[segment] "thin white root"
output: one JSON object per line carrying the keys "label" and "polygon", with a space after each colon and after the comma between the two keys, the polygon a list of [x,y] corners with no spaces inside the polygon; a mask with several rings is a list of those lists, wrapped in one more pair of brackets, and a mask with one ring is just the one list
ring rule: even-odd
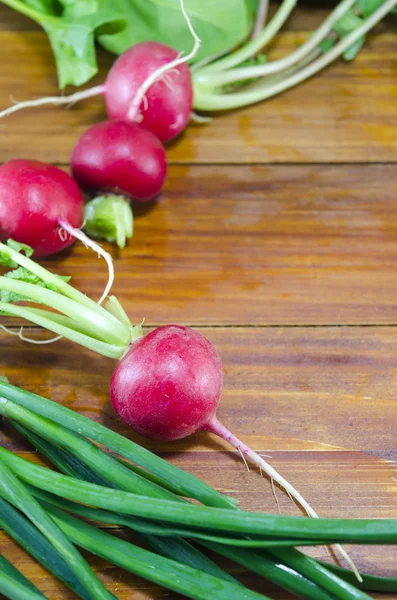
{"label": "thin white root", "polygon": [[192,111],[190,116],[190,120],[194,123],[196,123],[202,125],[211,123],[213,119],[210,117],[204,116],[199,114],[194,111]]}
{"label": "thin white root", "polygon": [[23,334],[23,326],[21,326],[19,332],[13,331],[4,326],[5,325],[0,324],[0,328],[6,332],[11,335],[16,336],[23,341],[38,345],[43,345],[52,343],[62,339],[62,336],[57,336],[48,340],[36,340],[29,338],[25,337]]}
{"label": "thin white root", "polygon": [[244,463],[246,468],[249,473],[250,471],[250,469],[248,464],[240,448],[238,448],[238,450]]}
{"label": "thin white root", "polygon": [[[311,518],[319,518],[316,512],[296,489],[283,477],[267,462],[259,455],[240,440],[229,430],[214,417],[204,428],[204,429],[217,435],[228,442],[243,455],[253,464],[262,469],[271,479],[273,484],[273,479],[288,493],[292,496],[307,513]],[[354,563],[341,545],[335,543],[334,547],[344,559],[345,559],[360,583],[362,579]]]}
{"label": "thin white root", "polygon": [[81,230],[73,227],[66,221],[60,218],[59,223],[60,227],[72,236],[79,240],[88,248],[90,248],[106,261],[108,268],[108,281],[104,291],[100,299],[97,303],[99,306],[107,298],[114,282],[114,270],[113,261],[111,255],[107,252],[98,244],[92,240]]}
{"label": "thin white root", "polygon": [[275,499],[277,505],[278,511],[281,515],[281,510],[278,498],[277,496],[275,487],[273,478],[271,478],[271,483],[273,495]]}
{"label": "thin white root", "polygon": [[264,28],[268,13],[269,5],[269,0],[260,0],[257,11],[256,18],[253,30],[251,35],[251,39],[255,39],[261,32]]}
{"label": "thin white root", "polygon": [[14,105],[0,112],[0,118],[8,116],[20,110],[27,108],[36,107],[48,104],[59,105],[66,104],[70,106],[81,100],[104,93],[104,86],[100,85],[89,89],[77,92],[67,96],[57,96],[40,98],[33,100],[24,101],[15,103]]}
{"label": "thin white root", "polygon": [[180,0],[181,10],[191,33],[194,40],[194,45],[190,53],[185,56],[179,56],[174,60],[164,65],[151,74],[138,89],[127,114],[128,120],[135,121],[137,118],[139,112],[139,108],[144,97],[149,88],[166,73],[170,72],[181,64],[189,62],[197,53],[200,47],[201,41],[194,30],[190,19],[186,12],[184,4],[184,0]]}

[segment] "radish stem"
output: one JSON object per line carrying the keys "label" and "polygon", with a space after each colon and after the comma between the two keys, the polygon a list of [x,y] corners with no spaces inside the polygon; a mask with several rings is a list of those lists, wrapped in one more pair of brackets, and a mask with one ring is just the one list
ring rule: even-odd
{"label": "radish stem", "polygon": [[[397,0],[387,0],[377,11],[367,18],[365,22],[351,33],[343,38],[329,51],[318,59],[299,71],[283,80],[272,85],[267,83],[256,86],[249,90],[240,92],[225,94],[213,94],[204,88],[200,89],[200,85],[197,81],[195,88],[195,102],[194,106],[198,110],[210,111],[231,109],[249,105],[271,97],[296,85],[309,78],[328,65],[341,55],[354,43],[369,31],[391,11],[397,4]],[[205,71],[209,73],[209,66]]]}
{"label": "radish stem", "polygon": [[195,78],[200,85],[219,88],[221,86],[251,78],[261,77],[280,72],[293,66],[301,60],[307,57],[323,40],[332,30],[335,23],[355,4],[356,0],[342,0],[337,6],[329,15],[313,35],[295,51],[283,58],[269,62],[263,65],[236,68],[222,73],[210,74],[197,74]]}
{"label": "radish stem", "polygon": [[283,25],[296,5],[297,0],[284,0],[276,13],[271,20],[263,30],[255,39],[250,41],[241,48],[234,52],[210,64],[201,70],[202,73],[216,73],[231,68],[252,57],[263,48],[266,44],[270,42]]}
{"label": "radish stem", "polygon": [[255,22],[251,37],[251,39],[255,39],[261,32],[266,22],[269,6],[269,0],[259,0]]}

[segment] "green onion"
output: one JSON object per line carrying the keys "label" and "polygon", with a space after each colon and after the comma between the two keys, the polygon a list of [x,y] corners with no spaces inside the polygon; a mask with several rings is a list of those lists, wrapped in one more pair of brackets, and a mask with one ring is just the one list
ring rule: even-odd
{"label": "green onion", "polygon": [[385,577],[377,576],[361,572],[360,573],[364,582],[361,583],[357,582],[356,578],[352,572],[347,569],[321,561],[316,561],[329,570],[333,572],[341,578],[358,587],[367,591],[384,592],[397,592],[397,577]]}
{"label": "green onion", "polygon": [[223,531],[264,536],[311,540],[321,539],[333,543],[341,542],[383,544],[397,544],[397,519],[372,520],[368,519],[308,519],[304,517],[273,515],[216,508],[152,498],[137,496],[128,492],[112,489],[81,481],[51,471],[12,454],[4,448],[0,448],[0,458],[23,480],[41,489],[72,500],[105,509],[150,519],[182,524],[190,527],[207,528]]}
{"label": "green onion", "polygon": [[[110,455],[104,452],[88,440],[77,434],[46,418],[40,416],[10,401],[0,403],[0,412],[4,416],[25,426],[48,441],[56,440],[57,445],[80,459],[84,463],[107,480],[109,485],[110,477],[113,484],[121,489],[140,495],[168,499],[182,502],[180,497],[174,495],[155,484],[138,475],[121,464]],[[110,474],[107,478],[105,474]]]}
{"label": "green onion", "polygon": [[41,598],[45,598],[45,596],[26,578],[3,556],[0,553],[0,578],[2,573],[15,581],[14,582],[25,588],[25,590],[33,592]]}
{"label": "green onion", "polygon": [[[166,527],[161,525],[153,525],[150,532],[144,521],[130,517],[124,517],[125,519],[130,521],[130,528],[139,534],[142,541],[154,551],[170,558],[189,565],[220,578],[237,583],[234,578],[186,541],[180,538],[175,540],[168,537],[166,541],[157,539],[154,535],[164,534]],[[101,477],[72,456],[68,456],[66,452],[57,448],[17,423],[12,423],[21,433],[26,436],[32,444],[42,451],[51,462],[55,462],[61,471],[68,471],[68,474],[81,479],[91,481],[99,485],[107,485]],[[101,514],[108,515],[108,511],[102,511],[64,500],[26,484],[30,492],[39,499],[43,499],[63,509],[99,522]],[[106,521],[116,525],[118,518]],[[124,518],[120,516],[121,522]]]}
{"label": "green onion", "polygon": [[1,460],[0,462],[0,496],[22,511],[51,543],[57,551],[67,563],[71,570],[90,594],[97,600],[110,600],[114,598],[106,589],[80,554],[69,541],[43,509],[40,505],[29,493],[24,486],[15,476]]}
{"label": "green onion", "polygon": [[172,528],[143,519],[138,519],[110,511],[99,509],[69,501],[29,485],[25,484],[32,495],[37,498],[68,512],[93,521],[114,525],[127,527],[135,532],[165,538],[161,543],[167,545],[170,541],[169,537],[187,538],[208,541],[220,544],[244,548],[260,548],[285,546],[290,547],[304,545],[323,545],[325,542],[314,542],[306,540],[293,539],[281,540],[277,538],[263,540],[259,539],[258,540],[239,538],[224,537],[213,535],[192,529],[186,529]]}
{"label": "green onion", "polygon": [[0,527],[22,547],[77,595],[84,600],[92,600],[92,596],[87,593],[64,560],[60,556],[49,541],[38,530],[28,519],[8,502],[0,498]]}
{"label": "green onion", "polygon": [[164,487],[167,487],[167,483],[178,489],[180,495],[196,499],[207,505],[229,508],[236,508],[234,502],[195,477],[176,467],[135,443],[78,413],[35,394],[23,390],[4,381],[0,381],[0,392],[2,396],[38,414],[54,421],[67,428],[95,441],[153,473],[159,478],[159,482],[164,482]]}
{"label": "green onion", "polygon": [[72,542],[101,557],[129,571],[172,590],[183,594],[190,598],[201,600],[251,600],[267,598],[243,587],[215,577],[137,547],[89,525],[59,510],[48,504],[47,508],[55,521]]}
{"label": "green onion", "polygon": [[264,552],[259,553],[249,550],[243,550],[219,544],[205,543],[206,547],[236,562],[244,567],[269,580],[281,587],[289,591],[298,597],[313,600],[335,600],[336,597],[289,566],[288,567],[273,556]]}
{"label": "green onion", "polygon": [[301,573],[312,581],[320,585],[341,600],[371,600],[369,596],[349,583],[339,577],[321,565],[315,560],[309,557],[295,549],[283,549],[271,548],[270,553],[280,560],[286,565],[291,567]]}
{"label": "green onion", "polygon": [[3,595],[11,600],[42,600],[46,598],[41,592],[32,590],[24,585],[17,579],[12,577],[10,574],[0,570],[0,590]]}

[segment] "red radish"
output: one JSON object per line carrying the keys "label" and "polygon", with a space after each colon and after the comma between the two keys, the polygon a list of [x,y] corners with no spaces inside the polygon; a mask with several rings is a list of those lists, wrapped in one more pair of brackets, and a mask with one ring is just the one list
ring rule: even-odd
{"label": "red radish", "polygon": [[176,440],[187,436],[205,427],[211,421],[215,419],[215,412],[220,399],[223,381],[221,359],[214,347],[206,338],[189,328],[175,325],[168,325],[156,329],[134,344],[115,370],[111,382],[111,399],[114,409],[123,422],[146,437],[163,440]]}
{"label": "red radish", "polygon": [[[36,310],[23,306],[15,306],[12,294],[0,301],[0,310],[10,315],[22,317],[108,357],[120,359],[111,380],[110,395],[115,411],[126,424],[146,436],[162,440],[176,440],[201,430],[209,431],[227,441],[241,453],[242,457],[256,465],[284,488],[311,516],[316,517],[316,513],[296,489],[259,455],[253,451],[218,421],[216,412],[220,399],[223,382],[221,359],[212,344],[199,333],[187,327],[173,325],[161,326],[142,338],[142,326],[132,326],[123,308],[114,296],[110,297],[104,307],[98,307],[93,301],[61,279],[56,280],[56,292],[18,281],[9,277],[0,277],[0,290],[22,294],[29,300],[49,304],[67,318],[59,319],[59,314]],[[54,276],[31,260],[11,247],[0,244],[0,264],[16,263],[40,277],[41,281],[53,282]],[[350,560],[342,548],[345,557]]]}
{"label": "red radish", "polygon": [[218,421],[216,411],[219,403],[223,384],[222,365],[220,357],[213,345],[202,335],[187,326],[167,325],[156,329],[132,345],[128,353],[123,357],[112,376],[110,391],[111,402],[116,412],[123,422],[144,436],[160,440],[176,440],[201,430],[209,431],[226,440],[251,462],[255,464],[282,486],[300,503],[311,516],[317,516],[315,512],[299,493],[262,458],[243,443]]}
{"label": "red radish", "polygon": [[160,141],[152,133],[133,123],[118,120],[101,122],[89,128],[78,140],[73,150],[71,161],[73,176],[82,188],[95,191],[101,190],[115,192],[121,192],[139,201],[144,201],[155,197],[160,191],[165,180],[167,165],[165,151]]}
{"label": "red radish", "polygon": [[187,63],[196,55],[200,45],[200,40],[194,30],[184,7],[184,1],[180,0],[181,10],[194,40],[193,50],[187,56],[180,56],[174,48],[158,42],[142,42],[126,50],[115,62],[104,84],[68,96],[41,98],[32,101],[20,102],[0,113],[0,118],[24,108],[52,104],[72,104],[86,98],[101,94],[105,95],[105,101],[109,117],[113,119],[121,119],[139,123],[152,132],[163,142],[167,141],[177,136],[188,125],[193,105],[193,90],[191,73]]}
{"label": "red radish", "polygon": [[[108,114],[111,119],[136,119],[133,103],[140,88],[151,75],[160,68],[177,59],[178,55],[176,50],[164,44],[156,42],[143,42],[133,46],[123,53],[116,61],[108,74],[104,88],[105,101]],[[168,71],[158,80],[151,85],[137,108],[140,114],[139,121],[143,126],[151,131],[162,141],[167,141],[177,136],[188,124],[192,110],[193,102],[192,80],[189,67],[186,63],[182,63]]]}
{"label": "red radish", "polygon": [[61,221],[65,221],[73,228],[79,229],[83,225],[84,207],[83,199],[78,187],[74,181],[68,174],[54,166],[37,161],[20,159],[10,161],[0,166],[0,240],[5,241],[10,238],[33,247],[36,256],[47,256],[60,251],[69,246],[76,239],[62,228]]}

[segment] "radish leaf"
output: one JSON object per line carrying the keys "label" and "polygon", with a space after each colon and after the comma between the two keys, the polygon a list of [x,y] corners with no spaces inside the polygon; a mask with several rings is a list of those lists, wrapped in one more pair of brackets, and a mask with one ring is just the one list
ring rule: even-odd
{"label": "radish leaf", "polygon": [[[111,0],[111,7],[126,18],[128,25],[124,30],[115,35],[100,35],[98,41],[109,51],[120,54],[132,45],[143,41],[152,40],[167,44],[186,53],[192,49],[193,39],[180,8],[180,0]],[[252,24],[252,13],[251,0],[192,0],[185,0],[185,7],[194,28],[202,43],[199,51],[194,60],[201,59],[229,50],[247,38],[250,32]],[[99,3],[107,8],[110,0],[103,0]]]}

